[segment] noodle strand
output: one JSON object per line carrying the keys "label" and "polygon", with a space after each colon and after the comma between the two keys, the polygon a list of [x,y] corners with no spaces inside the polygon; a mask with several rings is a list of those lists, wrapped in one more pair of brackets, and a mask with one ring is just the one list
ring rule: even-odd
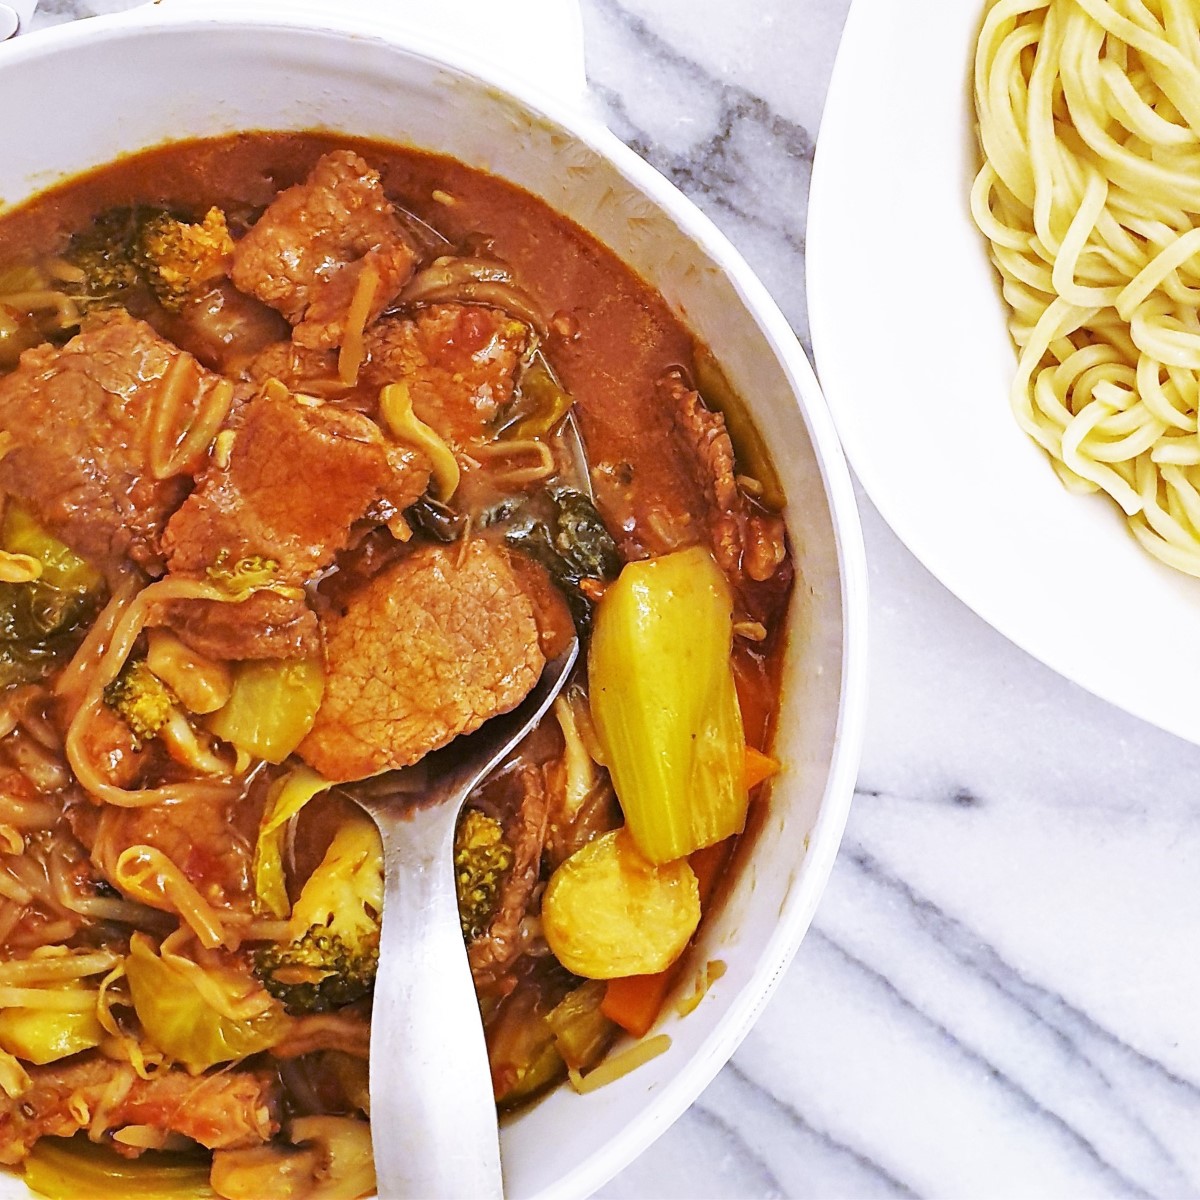
{"label": "noodle strand", "polygon": [[1184,0],[995,0],[985,14],[976,49],[974,89],[982,163],[969,197],[974,221],[987,238],[1011,313],[1010,330],[1019,352],[1010,401],[1019,424],[1050,456],[1062,480],[1074,491],[1102,490],[1121,506],[1139,543],[1170,566],[1200,577],[1200,429],[1197,418],[1200,384],[1200,12]]}

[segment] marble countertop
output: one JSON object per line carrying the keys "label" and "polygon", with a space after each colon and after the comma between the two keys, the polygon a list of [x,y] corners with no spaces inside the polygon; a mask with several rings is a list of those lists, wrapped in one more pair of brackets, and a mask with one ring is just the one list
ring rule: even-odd
{"label": "marble countertop", "polygon": [[[1113,708],[1052,673],[992,631],[927,574],[861,496],[871,580],[871,702],[861,775],[845,839],[815,923],[771,1002],[729,1065],[678,1123],[600,1193],[605,1197],[787,1197],[853,1200],[863,1197],[1180,1197],[1200,1195],[1200,974],[1195,957],[1200,918],[1200,751]],[[771,289],[807,349],[804,216],[820,112],[849,0],[582,0],[592,92],[614,130],[693,198],[735,242]],[[44,0],[36,25],[130,6],[121,0]]]}

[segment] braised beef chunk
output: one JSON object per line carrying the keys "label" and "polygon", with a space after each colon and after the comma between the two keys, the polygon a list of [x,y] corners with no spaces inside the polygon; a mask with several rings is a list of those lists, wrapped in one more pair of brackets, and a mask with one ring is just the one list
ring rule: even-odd
{"label": "braised beef chunk", "polygon": [[279,579],[299,583],[330,563],[348,541],[351,526],[376,501],[387,498],[401,508],[413,502],[424,490],[429,476],[416,455],[394,460],[403,469],[398,474],[378,426],[360,414],[327,405],[306,405],[287,395],[268,390],[246,405],[229,447],[227,466],[214,460],[197,482],[196,489],[170,521],[163,542],[171,572],[201,575],[223,555],[229,561],[259,555],[279,563]]}
{"label": "braised beef chunk", "polygon": [[522,323],[498,310],[474,305],[444,304],[421,309],[412,317],[384,318],[369,331],[362,375],[368,386],[378,388],[390,383],[406,383],[416,415],[453,445],[461,447],[473,438],[481,437],[513,395],[515,375],[527,343],[528,331]]}
{"label": "braised beef chunk", "polygon": [[246,376],[259,383],[275,377],[295,391],[335,389],[339,400],[365,412],[376,413],[379,390],[390,383],[407,385],[416,416],[460,450],[472,440],[489,436],[489,427],[513,397],[516,375],[529,340],[527,326],[497,309],[467,304],[440,304],[422,308],[411,315],[382,317],[366,331],[365,354],[356,385],[348,391],[336,386],[337,357],[334,351],[311,349],[291,343],[278,343],[263,350],[246,365]]}
{"label": "braised beef chunk", "polygon": [[788,556],[786,526],[781,514],[765,510],[750,502],[738,486],[733,448],[723,415],[706,407],[698,392],[690,388],[678,370],[669,371],[657,383],[658,398],[673,419],[672,435],[703,503],[699,516],[676,528],[677,535],[705,541],[735,590],[738,609],[747,620],[760,622],[766,627],[774,626],[790,591],[793,574]]}
{"label": "braised beef chunk", "polygon": [[200,294],[188,300],[178,313],[165,314],[161,320],[164,331],[177,345],[193,354],[206,366],[226,374],[239,370],[250,356],[269,346],[288,345],[289,327],[279,313],[236,289],[228,279],[222,279]]}
{"label": "braised beef chunk", "polygon": [[294,327],[293,337],[301,345],[316,348],[340,345],[346,330],[346,316],[363,270],[371,269],[377,278],[367,320],[373,320],[393,299],[412,273],[415,256],[392,206],[384,194],[378,173],[353,151],[337,150],[322,156],[305,181],[281,192],[235,248],[231,275],[235,284],[281,312]]}
{"label": "braised beef chunk", "polygon": [[783,521],[777,515],[753,511],[736,482],[734,453],[723,415],[707,408],[698,393],[689,387],[678,372],[669,372],[658,384],[659,397],[673,414],[676,436],[683,447],[696,484],[706,501],[707,535],[717,562],[732,580],[744,577],[759,583],[770,579],[787,556]]}
{"label": "braised beef chunk", "polygon": [[535,611],[503,551],[478,539],[459,546],[424,545],[379,574],[351,597],[344,612],[324,620],[327,689],[314,726],[297,753],[311,766],[331,780],[357,779],[412,763],[497,714],[513,709],[535,685],[544,664]]}
{"label": "braised beef chunk", "polygon": [[337,376],[337,352],[333,350],[307,348],[290,341],[274,342],[252,357],[245,365],[244,373],[253,384],[260,385],[271,379],[277,379],[291,391],[303,393],[321,390],[323,385],[329,385]]}
{"label": "braised beef chunk", "polygon": [[183,475],[157,481],[149,471],[147,430],[168,373],[181,357],[193,362],[187,377],[193,394],[183,399],[186,406],[195,406],[220,380],[162,338],[147,324],[120,311],[95,318],[61,349],[47,345],[25,352],[16,370],[0,379],[0,427],[12,440],[0,463],[0,489],[26,501],[40,521],[82,556],[100,566],[114,566],[129,558],[151,574],[160,574],[164,565],[159,541],[168,518],[186,496],[191,482]]}
{"label": "braised beef chunk", "polygon": [[477,989],[495,988],[522,952],[521,924],[531,905],[534,890],[539,882],[542,857],[548,826],[548,792],[541,768],[527,764],[492,784],[489,792],[501,792],[500,811],[504,840],[513,849],[513,864],[501,886],[496,911],[487,930],[468,945],[468,958]]}
{"label": "braised beef chunk", "polygon": [[[277,565],[273,582],[297,588],[330,564],[350,539],[352,525],[371,510],[385,519],[409,506],[423,493],[430,475],[424,457],[417,450],[387,444],[375,423],[360,414],[328,405],[306,403],[268,388],[242,408],[225,453],[211,462],[190,497],[172,518],[162,539],[171,572],[203,579],[210,568],[248,558],[268,559]],[[256,659],[308,656],[319,649],[318,623],[301,595],[266,591],[234,604],[205,600],[174,600],[156,607],[149,623],[169,626],[196,650],[221,659]]]}
{"label": "braised beef chunk", "polygon": [[147,617],[147,626],[169,628],[198,653],[220,660],[256,660],[312,657],[320,652],[320,633],[317,617],[302,597],[262,590],[237,603],[205,600],[176,600],[151,604]]}
{"label": "braised beef chunk", "polygon": [[[86,833],[92,862],[103,877],[111,883],[116,882],[116,864],[122,853],[131,846],[146,845],[158,850],[173,862],[209,904],[242,908],[250,891],[251,847],[234,826],[233,811],[235,802],[232,797],[224,800],[196,799],[136,807],[103,806],[94,829]],[[174,912],[170,897],[164,894],[160,907]]]}
{"label": "braised beef chunk", "polygon": [[[140,1078],[131,1066],[95,1054],[29,1069],[32,1086],[15,1100],[0,1094],[0,1163],[19,1164],[40,1136],[68,1137],[89,1126],[103,1103],[104,1131],[115,1131],[129,1125],[144,1125],[163,1132],[179,1134],[211,1149],[251,1147],[271,1139],[280,1129],[280,1090],[277,1074],[264,1070],[242,1070],[195,1078],[179,1068],[160,1071],[149,1080]],[[112,1148],[131,1154],[138,1153],[116,1141]]]}
{"label": "braised beef chunk", "polygon": [[690,388],[678,372],[670,372],[658,382],[659,398],[672,414],[676,436],[681,445],[697,486],[706,500],[707,534],[717,561],[727,575],[732,575],[740,569],[743,540],[742,530],[747,514],[747,506],[737,487],[734,471],[734,454],[723,416],[707,408],[698,393]]}

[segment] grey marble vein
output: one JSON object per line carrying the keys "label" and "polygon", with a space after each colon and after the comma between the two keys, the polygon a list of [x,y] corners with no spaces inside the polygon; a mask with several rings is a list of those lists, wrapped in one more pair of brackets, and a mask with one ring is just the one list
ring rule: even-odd
{"label": "grey marble vein", "polygon": [[[807,314],[801,282],[804,229],[815,132],[781,115],[755,88],[721,75],[674,47],[646,18],[615,0],[587,0],[585,7],[591,50],[588,62],[591,85],[614,132],[691,197],[731,237],[770,288],[803,343],[807,343]],[[609,60],[619,55],[620,75],[608,69]],[[641,81],[636,91],[627,85],[631,77]],[[601,59],[597,46],[608,51]]]}
{"label": "grey marble vein", "polygon": [[[1049,1119],[1078,1142],[1083,1151],[1119,1177],[1122,1169],[1151,1176],[1148,1194],[1193,1194],[1198,1183],[1147,1121],[1128,1085],[1130,1074],[1137,1073],[1200,1121],[1200,1090],[1194,1082],[1179,1077],[1166,1066],[1126,1044],[1052,990],[1026,979],[973,931],[897,877],[852,838],[844,846],[842,860],[904,912],[906,918],[962,971],[970,974],[1007,1009],[1006,1019],[1021,1027],[1023,1046],[1037,1049],[1040,1058],[1069,1081],[1069,1091],[1088,1100],[1082,1108],[1041,1073],[1024,1071],[1026,1083],[1010,1077],[997,1063],[988,1061],[997,1081],[1024,1097],[1043,1119]],[[980,1034],[968,1017],[943,1030],[963,1053],[977,1054],[983,1051],[965,1043]],[[1135,1147],[1124,1169],[1100,1156],[1095,1143]],[[900,994],[901,984],[889,975],[886,982]],[[919,1010],[932,1021],[932,1008],[927,1002]],[[904,1002],[917,1006],[917,1001],[903,995]],[[1110,1135],[1120,1130],[1119,1142]],[[882,969],[876,957],[872,968]],[[837,948],[850,956],[844,944]]]}
{"label": "grey marble vein", "polygon": [[67,21],[120,11],[135,7],[145,0],[39,0],[32,27],[35,29],[63,23]]}
{"label": "grey marble vein", "polygon": [[839,1167],[857,1180],[862,1195],[883,1195],[895,1197],[911,1197],[917,1195],[908,1186],[862,1152],[812,1124],[793,1108],[775,1096],[765,1087],[755,1082],[736,1061],[729,1065],[725,1074],[737,1083],[747,1102],[762,1110],[764,1117],[768,1111],[783,1128],[783,1136],[816,1143],[822,1152],[838,1161]]}
{"label": "grey marble vein", "polygon": [[893,1021],[914,1021],[928,1027],[933,1035],[944,1042],[948,1050],[974,1068],[982,1068],[987,1078],[1011,1097],[1025,1114],[1048,1126],[1069,1145],[1071,1151],[1081,1156],[1088,1166],[1094,1168],[1106,1183],[1115,1183],[1122,1194],[1145,1196],[1152,1195],[1109,1162],[1093,1142],[1070,1124],[1062,1114],[1043,1104],[1037,1097],[984,1052],[971,1046],[953,1030],[933,1017],[928,1008],[905,995],[898,984],[877,966],[870,964],[818,929],[810,937],[821,939],[853,969],[862,974],[874,988],[882,992]]}

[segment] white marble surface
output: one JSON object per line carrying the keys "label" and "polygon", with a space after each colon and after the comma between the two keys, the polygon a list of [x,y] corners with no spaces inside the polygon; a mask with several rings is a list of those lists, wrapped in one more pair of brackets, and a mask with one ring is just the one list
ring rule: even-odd
{"label": "white marble surface", "polygon": [[[993,632],[924,572],[863,498],[871,576],[872,694],[862,771],[845,841],[816,922],[778,992],[730,1065],[668,1134],[601,1191],[605,1197],[1023,1197],[1192,1196],[1200,1194],[1200,886],[1200,750],[1128,717],[1051,673]],[[804,271],[806,197],[817,125],[848,0],[583,0],[591,86],[613,129],[693,197],[730,236],[764,278],[807,347]],[[38,25],[130,5],[122,0],[44,0]]]}

